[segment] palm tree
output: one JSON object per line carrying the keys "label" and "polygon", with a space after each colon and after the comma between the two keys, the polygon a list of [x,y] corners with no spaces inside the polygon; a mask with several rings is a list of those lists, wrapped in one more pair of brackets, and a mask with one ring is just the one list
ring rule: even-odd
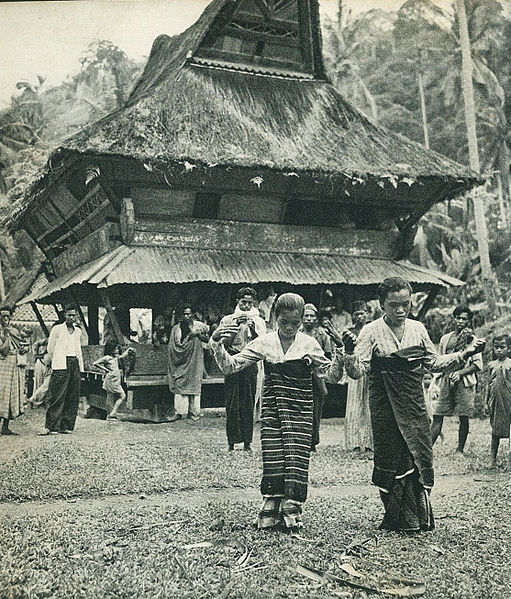
{"label": "palm tree", "polygon": [[[473,83],[472,79],[473,73],[473,67],[466,11],[464,0],[457,0],[460,42],[462,57],[462,86],[465,109],[465,115],[468,143],[470,168],[477,173],[480,173],[479,151],[477,142],[476,123]],[[489,257],[488,236],[483,197],[478,196],[477,189],[473,196],[474,214],[479,252],[479,256],[486,298],[492,313],[496,313],[498,294],[496,288],[496,280],[493,274]]]}

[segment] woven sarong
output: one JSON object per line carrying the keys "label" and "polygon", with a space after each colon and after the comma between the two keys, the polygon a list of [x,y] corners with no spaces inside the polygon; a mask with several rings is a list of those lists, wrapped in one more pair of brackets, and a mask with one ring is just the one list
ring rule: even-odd
{"label": "woven sarong", "polygon": [[261,493],[266,496],[279,496],[299,502],[304,502],[307,496],[308,472],[312,434],[313,402],[311,369],[303,361],[296,360],[277,364],[265,363],[265,384],[263,394],[261,421],[261,437],[263,464],[263,476],[261,484]]}
{"label": "woven sarong", "polygon": [[497,361],[495,361],[488,365],[488,382],[489,388],[488,401],[488,405],[492,430],[492,435],[499,438],[509,438],[510,433],[511,413],[511,382],[509,372],[505,370],[503,364]]}
{"label": "woven sarong", "polygon": [[23,405],[24,383],[25,369],[17,366],[17,355],[13,353],[9,353],[5,358],[0,360],[0,418],[13,419],[23,413]]}
{"label": "woven sarong", "polygon": [[374,467],[372,481],[380,490],[385,509],[385,516],[380,528],[405,531],[428,530],[434,528],[433,514],[429,500],[429,489],[434,485],[433,458],[429,421],[422,391],[422,358],[426,355],[423,347],[414,347],[399,351],[386,358],[373,358],[370,379],[370,407],[374,441]]}

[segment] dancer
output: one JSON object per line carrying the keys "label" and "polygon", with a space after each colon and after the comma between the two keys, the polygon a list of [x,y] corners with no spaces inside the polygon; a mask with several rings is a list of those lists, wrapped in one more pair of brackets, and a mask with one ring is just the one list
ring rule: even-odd
{"label": "dancer", "polygon": [[433,458],[429,420],[425,406],[422,388],[423,365],[434,371],[458,369],[470,356],[482,351],[485,341],[475,340],[463,351],[442,356],[438,355],[423,324],[409,318],[412,289],[409,283],[400,277],[393,277],[384,280],[379,287],[379,296],[384,315],[363,328],[358,338],[348,330],[342,335],[345,349],[345,366],[349,376],[357,379],[369,373],[369,397],[374,444],[374,465],[372,481],[379,489],[386,513],[379,528],[411,532],[434,529],[434,520],[429,495],[434,483]]}
{"label": "dancer", "polygon": [[[307,496],[308,472],[312,435],[313,406],[312,379],[313,372],[334,382],[340,378],[342,371],[342,352],[336,351],[332,363],[325,355],[316,340],[299,331],[302,321],[305,303],[302,297],[293,293],[280,295],[275,304],[277,331],[265,334],[252,341],[238,354],[231,356],[224,347],[238,331],[238,326],[221,326],[213,333],[212,344],[217,362],[225,374],[233,374],[264,359],[265,377],[261,423],[261,439],[263,459],[263,475],[261,485],[263,504],[257,520],[257,527],[261,529],[280,527],[295,533],[302,527],[302,508]],[[342,344],[338,332],[333,332],[332,339],[338,345]]]}
{"label": "dancer", "polygon": [[492,432],[490,468],[497,468],[497,457],[500,439],[510,439],[511,413],[511,360],[508,356],[509,339],[507,335],[498,335],[493,340],[493,350],[494,360],[489,363],[487,367],[488,378],[486,394],[486,404],[490,417]]}
{"label": "dancer", "polygon": [[9,428],[9,422],[23,413],[23,401],[25,389],[25,371],[24,364],[18,357],[27,354],[29,347],[26,337],[11,324],[12,307],[3,305],[0,309],[0,416],[3,420],[0,435],[18,435]]}

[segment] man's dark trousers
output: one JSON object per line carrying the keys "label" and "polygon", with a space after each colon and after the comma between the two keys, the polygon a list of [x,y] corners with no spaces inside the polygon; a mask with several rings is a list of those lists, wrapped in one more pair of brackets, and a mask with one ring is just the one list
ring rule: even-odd
{"label": "man's dark trousers", "polygon": [[51,376],[49,390],[49,404],[46,416],[46,428],[52,431],[74,430],[78,410],[80,393],[80,371],[77,357],[66,357],[66,370],[54,370]]}

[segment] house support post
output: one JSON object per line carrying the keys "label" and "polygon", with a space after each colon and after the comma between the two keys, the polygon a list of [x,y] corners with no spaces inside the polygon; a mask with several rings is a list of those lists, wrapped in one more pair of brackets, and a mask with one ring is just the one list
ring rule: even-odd
{"label": "house support post", "polygon": [[45,336],[49,338],[49,332],[47,327],[37,306],[35,302],[30,302],[31,307],[42,329]]}
{"label": "house support post", "polygon": [[99,333],[99,323],[98,306],[94,304],[88,304],[87,309],[88,316],[89,338],[89,343],[92,345],[99,345],[100,340]]}
{"label": "house support post", "polygon": [[98,293],[103,304],[109,317],[116,340],[119,345],[124,345],[124,338],[122,334],[120,326],[116,317],[109,297],[105,289],[98,289]]}

